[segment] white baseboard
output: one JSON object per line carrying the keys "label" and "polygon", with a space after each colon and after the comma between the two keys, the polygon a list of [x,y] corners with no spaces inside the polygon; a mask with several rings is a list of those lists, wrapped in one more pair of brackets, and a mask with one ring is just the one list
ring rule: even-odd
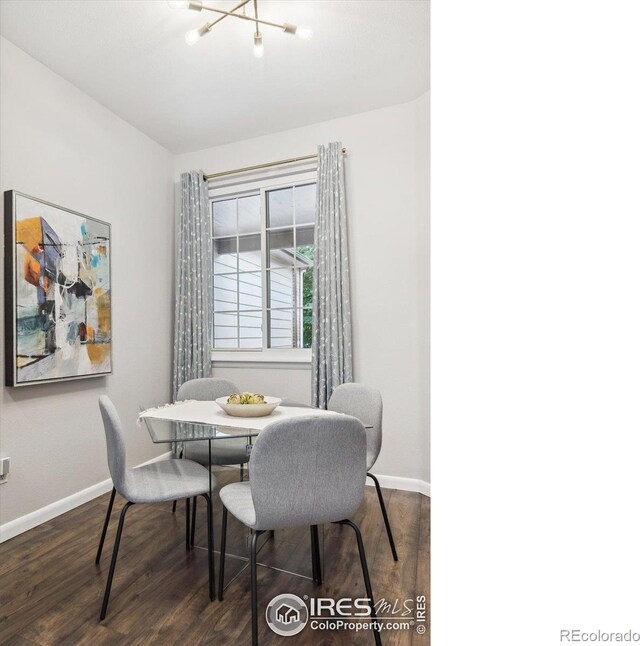
{"label": "white baseboard", "polygon": [[[110,491],[113,487],[111,478],[105,480],[23,516],[8,522],[0,526],[0,543],[1,543],[48,521]],[[142,466],[167,459],[172,455],[170,451],[138,465]]]}
{"label": "white baseboard", "polygon": [[[417,479],[403,477],[374,474],[379,481],[381,487],[419,493],[430,498],[430,483]],[[375,486],[373,481],[367,477],[366,484],[370,486]]]}

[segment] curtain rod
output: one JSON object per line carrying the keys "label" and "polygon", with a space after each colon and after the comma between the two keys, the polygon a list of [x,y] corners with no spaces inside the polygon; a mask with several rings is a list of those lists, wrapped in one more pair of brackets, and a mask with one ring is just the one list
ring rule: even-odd
{"label": "curtain rod", "polygon": [[[257,165],[226,171],[204,175],[204,179],[207,181],[217,178],[234,174],[256,170],[286,164],[307,160],[318,158],[317,154],[303,156],[281,160]],[[343,147],[341,152],[346,155],[347,149]]]}

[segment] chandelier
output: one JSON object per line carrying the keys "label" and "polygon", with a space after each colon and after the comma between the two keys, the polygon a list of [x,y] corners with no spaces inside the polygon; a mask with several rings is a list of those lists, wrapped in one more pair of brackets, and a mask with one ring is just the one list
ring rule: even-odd
{"label": "chandelier", "polygon": [[[306,40],[311,39],[312,33],[310,29],[287,23],[281,24],[258,18],[258,0],[245,0],[230,10],[226,11],[209,6],[197,0],[169,0],[168,4],[173,8],[186,8],[196,11],[206,10],[222,15],[217,19],[207,23],[198,29],[190,30],[185,36],[185,40],[188,45],[194,45],[202,37],[209,33],[214,25],[228,17],[233,17],[255,23],[254,44],[254,55],[260,59],[265,53],[260,25],[266,25],[280,29],[287,34],[294,35]],[[253,1],[254,16],[247,16],[245,5]],[[241,14],[236,12],[242,9]]]}

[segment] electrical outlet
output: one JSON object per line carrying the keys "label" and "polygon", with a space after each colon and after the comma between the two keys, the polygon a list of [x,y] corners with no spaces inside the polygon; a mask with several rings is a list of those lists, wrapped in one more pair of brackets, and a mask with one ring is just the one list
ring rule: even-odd
{"label": "electrical outlet", "polygon": [[5,458],[0,458],[0,484],[7,482],[10,470],[11,458],[7,457]]}

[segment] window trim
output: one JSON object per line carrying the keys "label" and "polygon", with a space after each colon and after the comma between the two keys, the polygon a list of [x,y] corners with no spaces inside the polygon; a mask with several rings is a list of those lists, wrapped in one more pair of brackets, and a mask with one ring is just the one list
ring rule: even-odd
{"label": "window trim", "polygon": [[259,192],[260,196],[261,219],[262,293],[262,325],[263,347],[259,349],[221,349],[211,348],[211,363],[268,364],[311,364],[311,348],[268,348],[267,285],[267,273],[265,269],[267,260],[267,243],[266,193],[270,190],[275,190],[306,183],[317,183],[317,170],[310,170],[302,172],[294,172],[287,176],[267,177],[216,187],[208,187],[208,205],[211,228],[213,232],[213,202],[226,198],[237,197],[243,193],[250,195]]}
{"label": "window trim", "polygon": [[212,362],[216,363],[220,362],[225,363],[229,362],[244,363],[277,363],[300,364],[311,364],[311,348],[292,348],[288,349],[272,348],[265,350],[240,349],[232,350],[225,349],[221,350],[212,349]]}

